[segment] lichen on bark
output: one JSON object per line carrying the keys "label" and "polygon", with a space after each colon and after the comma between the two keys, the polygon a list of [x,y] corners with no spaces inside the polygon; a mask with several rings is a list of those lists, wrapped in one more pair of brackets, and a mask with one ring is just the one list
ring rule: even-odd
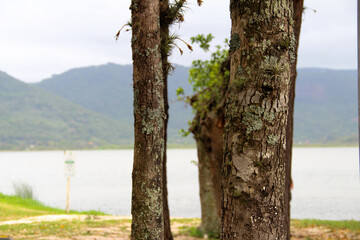
{"label": "lichen on bark", "polygon": [[[224,158],[223,169],[222,231],[221,239],[240,239],[244,240],[257,239],[287,239],[285,208],[285,173],[286,137],[291,69],[293,59],[294,47],[293,11],[292,0],[230,0],[232,27],[231,36],[239,36],[241,45],[231,53],[230,78],[230,86],[241,86],[229,88],[225,118]],[[247,79],[243,82],[238,79]]]}
{"label": "lichen on bark", "polygon": [[159,14],[160,14],[160,5],[159,0],[133,0],[131,5],[132,15],[132,34],[133,68],[134,110],[134,130],[135,134],[133,171],[132,176],[133,180],[132,189],[132,221],[131,238],[135,240],[142,239],[164,239],[163,196],[163,182],[164,134],[164,123],[166,119],[164,101],[164,88],[162,68],[161,50],[159,46],[161,45]]}

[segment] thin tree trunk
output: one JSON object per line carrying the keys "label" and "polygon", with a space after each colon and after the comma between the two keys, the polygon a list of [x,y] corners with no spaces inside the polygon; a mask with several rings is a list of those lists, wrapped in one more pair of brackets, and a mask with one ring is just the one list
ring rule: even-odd
{"label": "thin tree trunk", "polygon": [[302,19],[303,9],[303,0],[293,0],[294,14],[294,32],[296,43],[295,56],[295,60],[292,65],[289,98],[289,110],[287,130],[287,138],[286,142],[287,146],[286,159],[287,164],[286,167],[286,185],[287,191],[286,198],[287,208],[286,206],[287,225],[289,236],[288,234],[288,239],[290,239],[290,210],[291,190],[292,178],[291,174],[292,158],[293,136],[294,116],[295,91],[297,72],[296,68],[297,64],[297,56]]}
{"label": "thin tree trunk", "polygon": [[164,142],[165,113],[164,98],[164,85],[162,68],[160,26],[159,18],[160,14],[160,0],[132,0],[131,6],[132,16],[132,41],[133,63],[133,74],[135,133],[134,154],[132,196],[132,227],[131,238],[135,240],[144,239],[164,239],[163,196],[163,164]]}
{"label": "thin tree trunk", "polygon": [[221,239],[243,239],[280,240],[287,239],[288,234],[286,224],[286,136],[289,102],[290,81],[292,64],[295,60],[295,42],[293,20],[293,7],[292,0],[265,0],[261,1],[231,0],[230,6],[232,25],[230,47],[230,82],[227,102],[226,106],[223,173],[222,228]]}
{"label": "thin tree trunk", "polygon": [[[160,20],[161,34],[161,50],[162,64],[164,84],[164,95],[165,117],[166,115],[164,134],[164,149],[163,156],[164,154],[163,163],[163,194],[164,208],[163,213],[164,211],[164,240],[174,240],[171,232],[170,221],[170,217],[168,201],[167,180],[167,130],[169,115],[168,90],[168,77],[169,73],[170,65],[168,61],[168,52],[166,51],[167,45],[167,39],[169,35],[169,24],[165,23],[166,22]],[[169,0],[160,0],[161,8],[161,14],[168,12],[169,6]]]}
{"label": "thin tree trunk", "polygon": [[165,113],[166,119],[165,123],[164,136],[164,148],[163,157],[164,155],[163,162],[163,202],[164,226],[164,240],[172,240],[173,238],[171,231],[170,222],[170,215],[168,201],[167,180],[167,130],[169,114],[168,94],[167,85],[167,75],[164,74],[164,84],[165,88],[164,89]]}
{"label": "thin tree trunk", "polygon": [[173,240],[173,237],[171,232],[170,221],[170,215],[168,201],[167,180],[167,152],[166,154],[167,148],[167,130],[169,114],[168,94],[167,85],[167,75],[164,74],[164,83],[165,87],[164,90],[165,112],[166,119],[165,123],[164,140],[164,151],[163,156],[164,154],[163,165],[163,202],[164,226],[164,240]]}

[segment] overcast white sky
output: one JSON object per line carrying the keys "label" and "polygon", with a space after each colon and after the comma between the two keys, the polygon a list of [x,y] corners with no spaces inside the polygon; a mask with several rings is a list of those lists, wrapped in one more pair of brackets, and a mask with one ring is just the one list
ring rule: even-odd
{"label": "overcast white sky", "polygon": [[[118,42],[114,41],[114,35],[120,27],[130,19],[129,5],[131,0],[0,0],[0,70],[5,72],[25,82],[35,82],[76,67],[105,64],[109,62],[121,64],[131,64],[130,32],[122,33]],[[355,69],[357,64],[356,53],[356,21],[357,6],[355,0],[305,0],[305,5],[317,11],[307,10],[304,15],[300,43],[298,67],[316,67],[342,69]],[[229,37],[230,29],[229,6],[229,0],[204,0],[203,7],[198,7],[195,0],[188,0],[189,8],[180,29],[177,25],[172,29],[188,42],[190,37],[202,33],[206,34],[211,33],[215,36],[215,43],[222,43],[224,39]],[[176,50],[171,58],[172,62],[187,66],[191,65],[192,60],[207,57],[196,47],[194,52],[185,51],[182,57]]]}

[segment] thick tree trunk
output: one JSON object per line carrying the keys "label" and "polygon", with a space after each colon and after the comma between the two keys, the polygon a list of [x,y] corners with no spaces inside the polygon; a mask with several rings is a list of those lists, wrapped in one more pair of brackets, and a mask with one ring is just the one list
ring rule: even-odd
{"label": "thick tree trunk", "polygon": [[132,16],[132,40],[133,62],[133,76],[135,131],[134,155],[132,195],[132,229],[131,238],[135,240],[144,239],[164,239],[163,196],[163,164],[164,142],[165,113],[164,98],[164,87],[162,67],[161,50],[160,24],[159,20],[160,12],[160,0],[132,0],[131,6]]}
{"label": "thick tree trunk", "polygon": [[221,167],[223,155],[223,128],[218,126],[218,123],[223,119],[214,110],[207,113],[203,120],[200,120],[199,114],[195,117],[197,122],[196,126],[193,130],[197,145],[199,177],[200,196],[201,206],[201,224],[199,228],[203,233],[214,236],[219,235],[221,223]]}
{"label": "thick tree trunk", "polygon": [[286,159],[287,164],[286,171],[286,185],[287,191],[286,198],[287,208],[286,206],[287,225],[289,236],[288,234],[288,239],[290,239],[290,211],[291,189],[292,179],[291,175],[292,157],[293,138],[294,114],[295,91],[297,72],[296,68],[297,64],[297,56],[302,19],[303,9],[303,0],[293,0],[294,14],[294,32],[296,43],[295,56],[295,60],[292,65],[291,72],[291,77],[289,97],[289,109],[287,130],[286,134],[287,134],[286,142],[287,146]]}
{"label": "thick tree trunk", "polygon": [[227,102],[226,106],[223,173],[222,228],[221,239],[265,239],[287,239],[286,214],[286,170],[286,140],[291,70],[292,65],[295,60],[295,42],[293,20],[293,5],[291,0],[265,0],[261,1],[231,0],[230,5],[232,25],[230,48],[230,82]]}

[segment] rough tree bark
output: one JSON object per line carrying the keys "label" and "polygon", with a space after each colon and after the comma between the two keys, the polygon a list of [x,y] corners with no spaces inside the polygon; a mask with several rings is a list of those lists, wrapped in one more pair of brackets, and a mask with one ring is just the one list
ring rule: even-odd
{"label": "rough tree bark", "polygon": [[133,63],[133,76],[135,132],[134,154],[132,194],[132,225],[131,238],[135,240],[142,239],[164,239],[163,196],[163,165],[165,114],[164,97],[164,82],[162,68],[160,27],[160,0],[132,0],[131,6],[132,18],[132,41]]}
{"label": "rough tree bark", "polygon": [[293,0],[265,0],[259,1],[237,0],[230,0],[230,6],[232,25],[230,47],[230,82],[226,106],[223,173],[222,226],[221,239],[275,239],[287,239],[288,233],[286,218],[286,185],[285,180],[286,158],[286,136],[289,102],[291,67],[295,60],[295,45],[293,11]]}
{"label": "rough tree bark", "polygon": [[[290,210],[291,190],[292,179],[291,175],[292,157],[293,138],[294,114],[295,91],[297,72],[296,68],[297,64],[297,56],[302,19],[303,10],[304,6],[303,0],[293,0],[294,14],[294,33],[296,42],[295,51],[295,60],[292,65],[291,72],[291,76],[289,98],[289,109],[287,130],[286,134],[287,134],[286,142],[287,146],[286,159],[287,164],[286,171],[286,186],[287,190],[286,195],[286,202],[287,204],[286,211],[288,232],[290,235]],[[287,239],[291,239],[289,234]]]}

